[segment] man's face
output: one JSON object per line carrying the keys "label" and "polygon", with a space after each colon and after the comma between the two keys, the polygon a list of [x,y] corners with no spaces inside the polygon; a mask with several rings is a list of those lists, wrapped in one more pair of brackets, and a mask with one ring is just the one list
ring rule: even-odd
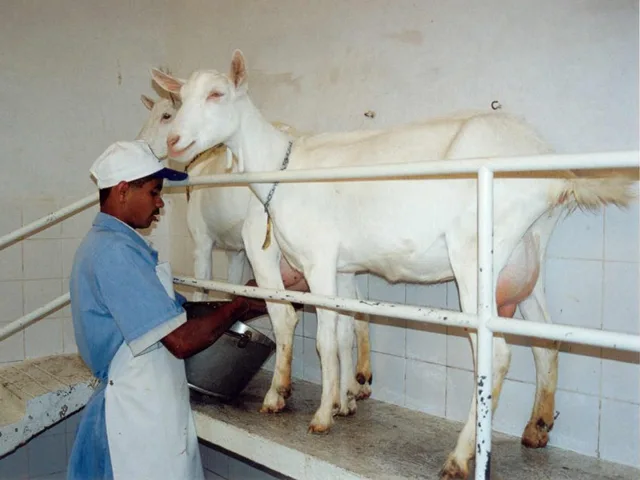
{"label": "man's face", "polygon": [[144,229],[150,227],[152,222],[158,220],[157,216],[164,205],[161,195],[162,189],[162,179],[150,179],[142,185],[138,186],[130,184],[126,196],[127,224],[136,229]]}

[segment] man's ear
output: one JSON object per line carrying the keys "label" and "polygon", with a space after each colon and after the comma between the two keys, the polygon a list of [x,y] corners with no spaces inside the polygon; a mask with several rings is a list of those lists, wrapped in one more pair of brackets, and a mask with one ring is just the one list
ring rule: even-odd
{"label": "man's ear", "polygon": [[126,196],[129,191],[130,187],[129,183],[125,181],[121,181],[116,185],[113,188],[115,194],[118,201],[119,202],[123,202],[126,198]]}

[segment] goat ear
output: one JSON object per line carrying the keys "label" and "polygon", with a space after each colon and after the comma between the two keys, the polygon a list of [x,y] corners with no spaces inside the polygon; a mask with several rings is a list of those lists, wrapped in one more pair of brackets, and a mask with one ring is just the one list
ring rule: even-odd
{"label": "goat ear", "polygon": [[235,50],[232,58],[231,67],[230,78],[237,90],[242,87],[246,88],[247,75],[244,56],[240,50]]}
{"label": "goat ear", "polygon": [[176,78],[155,68],[151,68],[151,75],[153,79],[161,88],[170,93],[179,94],[182,86],[185,82],[184,80]]}
{"label": "goat ear", "polygon": [[153,100],[145,95],[141,95],[141,100],[143,104],[148,110],[152,110],[155,104],[154,100]]}
{"label": "goat ear", "polygon": [[181,103],[180,96],[176,94],[172,93],[170,93],[170,99],[174,108],[179,108]]}

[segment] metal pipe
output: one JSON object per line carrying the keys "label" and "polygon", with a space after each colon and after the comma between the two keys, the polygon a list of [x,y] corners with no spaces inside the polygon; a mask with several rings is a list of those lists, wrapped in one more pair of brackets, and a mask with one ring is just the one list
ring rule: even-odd
{"label": "metal pipe", "polygon": [[10,323],[1,329],[0,330],[0,341],[1,341],[22,330],[53,312],[56,311],[70,303],[70,294],[66,293],[41,307],[22,317]]}
{"label": "metal pipe", "polygon": [[490,480],[491,458],[492,410],[492,389],[493,333],[488,326],[488,322],[494,314],[494,306],[495,302],[493,272],[493,172],[486,167],[481,167],[478,173],[478,186],[477,190],[478,204],[478,241],[477,246],[478,264],[477,277],[478,285],[477,308],[478,318],[476,360],[476,451],[475,480]]}
{"label": "metal pipe", "polygon": [[627,334],[573,326],[532,322],[516,319],[510,319],[499,317],[494,317],[489,322],[488,326],[492,331],[502,333],[574,343],[634,352],[640,352],[640,335]]}
{"label": "metal pipe", "polygon": [[62,220],[68,216],[76,213],[100,201],[97,193],[88,196],[41,218],[6,235],[0,237],[0,250],[5,248],[42,230],[48,228]]}
{"label": "metal pipe", "polygon": [[[461,312],[425,307],[326,296],[286,290],[278,290],[232,284],[224,282],[202,280],[191,277],[175,276],[173,282],[178,284],[250,297],[301,303],[328,308],[343,309],[347,311],[381,315],[394,318],[409,319],[417,321],[469,328],[477,328],[477,316]],[[507,333],[545,339],[561,341],[640,352],[640,335],[604,331],[600,330],[543,323],[527,322],[520,320],[492,316],[488,323],[489,328],[494,332]]]}
{"label": "metal pipe", "polygon": [[305,181],[375,179],[450,174],[476,174],[480,168],[484,166],[495,172],[540,171],[575,169],[626,168],[638,168],[640,164],[638,151],[613,151],[587,154],[556,154],[529,156],[444,160],[436,160],[424,162],[315,169],[275,171],[263,172],[196,176],[180,182],[167,182],[166,186],[207,185],[223,184],[228,185],[254,183],[269,183],[277,181],[284,183]]}
{"label": "metal pipe", "polygon": [[412,320],[443,325],[471,328],[476,328],[477,323],[476,316],[465,313],[427,307],[406,305],[383,302],[328,296],[284,290],[278,290],[247,286],[234,285],[224,282],[200,280],[192,277],[174,276],[174,283],[245,296],[270,300],[280,300],[307,304],[331,309],[370,314],[379,314],[389,317]]}

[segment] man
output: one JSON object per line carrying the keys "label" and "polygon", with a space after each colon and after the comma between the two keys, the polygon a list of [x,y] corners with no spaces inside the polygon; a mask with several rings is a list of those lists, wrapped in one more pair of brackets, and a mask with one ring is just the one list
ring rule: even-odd
{"label": "man", "polygon": [[164,205],[161,195],[163,179],[180,180],[187,178],[186,174],[165,168],[143,141],[113,143],[96,161],[90,169],[100,191],[100,209],[89,232],[77,250],[70,280],[71,306],[76,340],[80,355],[101,383],[84,410],[69,463],[68,476],[69,480],[106,479],[174,479],[179,480],[202,479],[203,473],[191,409],[183,359],[211,345],[236,321],[265,312],[264,302],[239,297],[195,318],[187,318],[185,298],[174,292],[169,263],[158,263],[158,255],[135,229],[149,228]]}

